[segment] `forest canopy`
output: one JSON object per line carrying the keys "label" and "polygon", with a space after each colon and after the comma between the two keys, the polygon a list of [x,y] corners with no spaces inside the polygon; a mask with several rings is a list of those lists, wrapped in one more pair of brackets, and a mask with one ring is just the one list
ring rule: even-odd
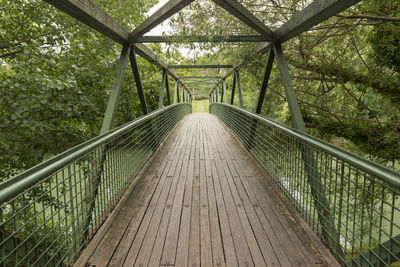
{"label": "forest canopy", "polygon": [[[0,146],[0,179],[4,180],[61,152],[99,134],[121,47],[112,41],[42,1],[36,0],[5,0],[0,3]],[[311,134],[393,168],[399,169],[400,145],[400,2],[395,0],[365,0],[285,43],[283,47],[289,66],[303,116]],[[184,43],[163,46],[157,44],[149,46],[167,63],[180,64],[233,64],[244,61],[248,62],[240,70],[245,108],[254,111],[266,61],[265,55],[248,58],[254,43],[214,43],[192,44]],[[169,20],[173,35],[203,36],[245,34],[256,34],[251,29],[211,1],[202,0],[194,2]],[[311,1],[300,0],[246,0],[240,2],[274,31]],[[156,4],[157,0],[119,0],[107,1],[95,0],[96,4],[127,29],[132,29],[146,19],[148,10]],[[278,72],[274,66],[265,98],[262,115],[290,125],[290,115]],[[142,115],[132,74],[128,70],[120,100],[115,126],[125,123]],[[147,102],[151,110],[156,110],[158,102],[158,94],[161,84],[161,71],[143,59],[139,58],[139,66]],[[190,57],[184,58],[180,48],[203,49],[203,53],[189,52]],[[185,70],[177,71],[178,75],[208,74]],[[233,81],[228,78],[228,89]]]}

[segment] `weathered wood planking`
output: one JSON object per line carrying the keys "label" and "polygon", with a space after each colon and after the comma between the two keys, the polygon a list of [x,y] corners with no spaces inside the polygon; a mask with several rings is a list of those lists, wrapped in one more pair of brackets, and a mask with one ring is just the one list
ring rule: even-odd
{"label": "weathered wood planking", "polygon": [[92,255],[87,263],[99,266],[312,266],[336,265],[336,261],[293,209],[285,206],[287,202],[276,193],[273,183],[258,168],[229,131],[211,114],[193,114],[186,117],[161,148],[159,154],[149,165],[129,195],[125,197],[120,210],[115,216],[111,227],[107,229],[100,242],[84,251],[82,255]]}

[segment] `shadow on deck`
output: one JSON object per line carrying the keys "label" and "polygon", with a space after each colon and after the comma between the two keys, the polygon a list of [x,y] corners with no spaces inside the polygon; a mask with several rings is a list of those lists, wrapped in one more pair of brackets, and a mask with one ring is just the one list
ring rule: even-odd
{"label": "shadow on deck", "polygon": [[211,114],[193,114],[186,117],[176,128],[141,175],[127,192],[111,216],[76,262],[77,266],[89,265],[102,266],[271,266],[327,266],[338,265],[336,261],[307,225],[293,209],[285,205],[285,201],[277,192],[275,186],[254,163],[252,159],[227,129]]}

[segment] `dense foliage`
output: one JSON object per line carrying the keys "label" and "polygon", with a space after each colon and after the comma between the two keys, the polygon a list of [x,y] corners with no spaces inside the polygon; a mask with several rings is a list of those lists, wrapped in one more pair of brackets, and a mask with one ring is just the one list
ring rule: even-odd
{"label": "dense foliage", "polygon": [[[112,41],[40,0],[23,0],[11,1],[1,1],[0,8],[0,150],[0,178],[4,179],[17,173],[94,136],[98,135],[110,92],[121,47]],[[121,1],[94,1],[127,29],[131,29],[145,19],[145,14],[156,1],[138,0],[127,0],[122,8]],[[115,125],[125,123],[141,115],[141,111],[132,74],[127,70]],[[151,64],[139,58],[139,63],[148,104],[152,110],[157,107],[157,94],[160,84],[161,72]]]}

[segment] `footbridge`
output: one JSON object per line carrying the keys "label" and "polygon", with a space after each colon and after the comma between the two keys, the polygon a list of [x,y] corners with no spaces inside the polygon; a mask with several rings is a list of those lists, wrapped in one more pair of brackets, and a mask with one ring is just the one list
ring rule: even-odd
{"label": "footbridge", "polygon": [[[0,266],[295,266],[386,266],[400,261],[400,174],[307,134],[291,81],[281,44],[358,2],[354,0],[315,1],[273,32],[238,2],[234,0],[213,0],[219,5],[259,33],[254,36],[227,36],[180,38],[203,43],[207,41],[257,42],[252,56],[268,53],[264,76],[255,112],[244,109],[239,74],[242,65],[188,65],[168,66],[142,42],[170,42],[169,38],[162,36],[145,37],[145,33],[192,2],[187,0],[171,0],[130,33],[89,0],[44,0],[123,46],[100,135],[60,154],[0,184]],[[294,129],[260,115],[273,62],[277,64],[287,99]],[[117,128],[112,128],[126,66],[129,60],[132,68],[144,116]],[[163,70],[159,109],[150,112],[146,103],[136,60],[136,53]],[[180,77],[172,71],[177,68],[228,68],[227,76],[207,77],[201,76]],[[209,96],[209,114],[192,114],[191,102],[194,93]],[[200,84],[207,90],[188,90],[189,83]],[[171,92],[167,76],[174,77],[176,84]],[[233,88],[227,88],[225,80],[233,75]],[[231,99],[227,98],[227,90],[231,90]],[[163,106],[165,97],[169,105]],[[233,105],[236,96],[239,104]]]}

